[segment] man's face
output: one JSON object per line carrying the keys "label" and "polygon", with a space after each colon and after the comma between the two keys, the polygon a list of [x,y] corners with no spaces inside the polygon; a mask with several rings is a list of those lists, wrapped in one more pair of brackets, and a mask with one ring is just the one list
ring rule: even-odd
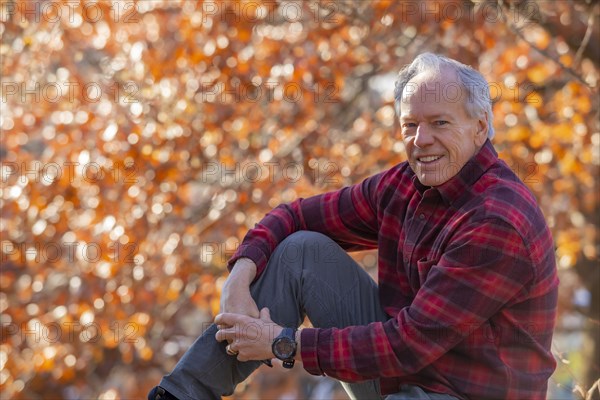
{"label": "man's face", "polygon": [[422,184],[428,186],[439,186],[455,176],[471,157],[481,148],[487,137],[487,121],[485,116],[474,118],[468,116],[465,109],[466,94],[454,72],[442,70],[440,76],[434,76],[429,73],[423,73],[416,76],[406,85],[402,98],[400,117],[401,132],[407,153],[409,164]]}

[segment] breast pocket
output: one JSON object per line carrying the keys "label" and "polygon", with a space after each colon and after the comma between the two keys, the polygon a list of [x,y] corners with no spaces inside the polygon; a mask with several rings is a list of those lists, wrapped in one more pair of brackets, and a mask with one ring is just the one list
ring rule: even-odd
{"label": "breast pocket", "polygon": [[426,257],[421,259],[417,261],[417,266],[420,285],[423,285],[431,268],[439,261],[435,259],[429,261]]}

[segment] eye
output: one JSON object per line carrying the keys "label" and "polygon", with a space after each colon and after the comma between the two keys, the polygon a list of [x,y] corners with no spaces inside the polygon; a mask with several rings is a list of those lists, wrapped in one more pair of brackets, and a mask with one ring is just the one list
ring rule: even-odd
{"label": "eye", "polygon": [[445,120],[436,120],[435,122],[434,120],[434,125],[437,126],[441,126],[449,124],[449,122]]}
{"label": "eye", "polygon": [[402,124],[402,128],[407,129],[411,128],[415,128],[417,125],[416,123],[412,122],[406,122]]}

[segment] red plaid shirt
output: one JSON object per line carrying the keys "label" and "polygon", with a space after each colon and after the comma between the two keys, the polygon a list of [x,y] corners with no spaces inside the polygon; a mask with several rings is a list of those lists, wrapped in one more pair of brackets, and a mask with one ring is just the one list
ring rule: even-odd
{"label": "red plaid shirt", "polygon": [[349,382],[381,377],[382,394],[398,392],[400,384],[413,384],[431,392],[444,393],[463,399],[545,399],[548,379],[557,365],[550,350],[556,311],[558,281],[551,235],[533,195],[503,161],[499,160],[491,142],[487,142],[453,179],[436,188],[422,186],[406,162],[366,179],[362,183],[336,191],[278,206],[248,233],[229,265],[240,257],[248,257],[256,263],[258,274],[262,273],[272,251],[286,237],[299,229],[325,233],[348,251],[378,248],[378,273],[380,302],[391,319],[364,326],[325,329],[309,328],[301,332],[301,354],[304,367],[310,374],[323,374]]}

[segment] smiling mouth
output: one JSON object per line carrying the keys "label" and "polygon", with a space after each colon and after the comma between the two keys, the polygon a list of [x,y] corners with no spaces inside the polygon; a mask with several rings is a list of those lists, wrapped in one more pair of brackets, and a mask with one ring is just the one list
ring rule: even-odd
{"label": "smiling mouth", "polygon": [[418,157],[417,160],[422,163],[431,163],[436,161],[440,159],[443,156],[437,155],[439,156],[432,156]]}

